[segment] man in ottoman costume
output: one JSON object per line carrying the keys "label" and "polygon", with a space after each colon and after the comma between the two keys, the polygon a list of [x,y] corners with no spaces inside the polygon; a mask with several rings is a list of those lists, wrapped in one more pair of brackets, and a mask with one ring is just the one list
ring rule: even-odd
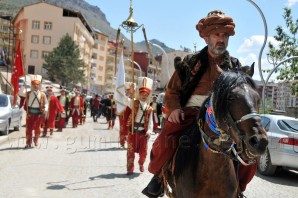
{"label": "man in ottoman costume", "polygon": [[[118,117],[119,119],[119,125],[120,127],[119,132],[120,146],[121,148],[125,148],[125,143],[127,140],[128,133],[129,129],[127,126],[128,119],[131,112],[131,110],[127,105],[123,112],[120,113]],[[130,91],[131,86],[136,86],[131,82],[125,82],[125,93],[127,97],[132,98],[132,95]]]}
{"label": "man in ottoman costume", "polygon": [[43,133],[42,137],[46,137],[48,128],[50,131],[50,135],[54,135],[53,134],[55,127],[55,122],[58,112],[63,113],[61,114],[65,113],[63,108],[60,103],[57,97],[54,95],[52,86],[47,86],[46,88],[48,104],[48,108],[44,122]]}
{"label": "man in ottoman costume", "polygon": [[72,118],[72,122],[73,128],[76,128],[78,125],[82,115],[83,109],[83,101],[81,96],[80,95],[80,90],[81,89],[77,88],[75,90],[75,96],[72,97],[70,103],[69,107],[70,109],[70,114]]}
{"label": "man in ottoman costume", "polygon": [[65,128],[66,122],[68,121],[68,117],[67,112],[68,112],[69,100],[67,96],[66,95],[66,89],[64,88],[63,87],[60,91],[60,95],[58,96],[57,97],[60,103],[64,110],[64,113],[58,113],[57,128],[59,129],[56,131],[62,132],[63,128]]}
{"label": "man in ottoman costume", "polygon": [[[167,121],[162,131],[153,144],[150,157],[149,171],[155,175],[142,193],[155,197],[163,193],[163,179],[161,175],[162,168],[167,161],[171,159],[178,146],[180,137],[185,129],[195,121],[199,112],[199,108],[211,89],[213,84],[223,71],[236,70],[240,69],[241,65],[238,59],[231,57],[226,49],[228,45],[229,37],[235,35],[235,25],[232,18],[227,16],[222,11],[216,10],[211,12],[204,18],[200,20],[196,26],[200,36],[206,41],[207,46],[197,53],[186,56],[182,62],[180,58],[175,58],[175,71],[168,84],[165,99]],[[239,196],[245,189],[246,185],[250,182],[256,171],[257,163],[246,167],[240,164],[239,169],[239,187]]]}
{"label": "man in ottoman costume", "polygon": [[[144,172],[144,163],[146,159],[147,154],[148,140],[153,129],[152,110],[148,100],[150,95],[153,83],[153,80],[147,77],[139,77],[138,80],[139,90],[139,94],[138,99],[129,100],[130,108],[134,107],[134,119],[132,119],[132,112],[128,119],[127,127],[129,127],[128,139],[127,146],[128,144],[127,153],[127,174],[129,175],[133,174],[134,168],[134,163],[135,153],[139,153],[139,159],[138,161],[140,172]],[[132,120],[134,120],[133,129],[132,128]]]}
{"label": "man in ottoman costume", "polygon": [[24,96],[20,96],[21,98],[21,104],[24,104],[24,109],[26,112],[26,144],[25,148],[30,148],[32,147],[32,143],[33,129],[34,131],[34,136],[33,141],[35,146],[38,146],[38,140],[40,135],[40,131],[41,123],[43,120],[44,115],[45,117],[45,113],[47,110],[47,106],[48,102],[46,96],[43,92],[40,91],[41,87],[41,82],[42,76],[38,75],[33,75],[31,78],[31,91],[27,92]]}

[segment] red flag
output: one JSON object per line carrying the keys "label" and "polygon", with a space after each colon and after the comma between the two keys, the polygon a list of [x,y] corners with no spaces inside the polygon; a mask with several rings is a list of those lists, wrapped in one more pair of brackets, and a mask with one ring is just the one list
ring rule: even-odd
{"label": "red flag", "polygon": [[11,82],[14,88],[14,102],[12,103],[16,104],[17,95],[19,91],[19,78],[24,75],[22,60],[22,58],[20,48],[20,43],[19,41],[17,48],[15,56],[13,71],[11,79]]}

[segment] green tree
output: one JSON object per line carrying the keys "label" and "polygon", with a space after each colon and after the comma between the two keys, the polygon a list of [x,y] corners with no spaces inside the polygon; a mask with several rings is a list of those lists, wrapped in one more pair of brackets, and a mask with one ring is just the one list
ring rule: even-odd
{"label": "green tree", "polygon": [[[269,53],[267,54],[269,59],[273,64],[275,66],[281,61],[287,58],[293,57],[294,56],[298,56],[298,42],[297,38],[298,24],[298,19],[294,20],[293,21],[292,12],[290,8],[284,8],[284,13],[283,17],[286,23],[286,27],[279,26],[275,29],[277,34],[273,37],[280,43],[276,47],[269,41]],[[298,76],[298,59],[296,58],[290,60],[285,63],[283,67],[279,68],[280,73],[276,79],[288,81],[296,80]],[[291,87],[292,94],[298,94],[298,82],[294,81]]]}
{"label": "green tree", "polygon": [[67,33],[64,37],[62,37],[57,47],[53,49],[45,59],[45,64],[44,62],[43,67],[47,70],[47,74],[50,80],[54,82],[59,83],[64,86],[71,82],[75,84],[79,82],[84,83],[85,79],[84,70],[85,66],[83,62],[80,58],[80,52],[79,48]]}

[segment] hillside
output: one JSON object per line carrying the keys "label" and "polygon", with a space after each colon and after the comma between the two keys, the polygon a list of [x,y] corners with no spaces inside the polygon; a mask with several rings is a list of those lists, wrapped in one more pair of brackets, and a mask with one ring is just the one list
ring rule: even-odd
{"label": "hillside", "polygon": [[[107,21],[105,13],[103,13],[99,7],[91,5],[83,0],[42,0],[45,2],[69,9],[81,12],[87,20],[90,25],[98,29],[104,33],[104,34],[109,35],[109,40],[114,40],[116,36],[116,30],[109,25],[111,24]],[[0,0],[0,13],[12,14],[14,17],[20,9],[24,6],[32,4],[37,2],[41,2],[41,0]],[[175,50],[168,47],[163,43],[156,39],[152,39],[151,42],[161,46],[166,52],[170,52]],[[147,51],[147,49],[144,40],[143,42],[135,43],[135,51]],[[153,48],[152,50],[155,55],[160,54],[160,50]],[[127,37],[124,39],[128,41]]]}

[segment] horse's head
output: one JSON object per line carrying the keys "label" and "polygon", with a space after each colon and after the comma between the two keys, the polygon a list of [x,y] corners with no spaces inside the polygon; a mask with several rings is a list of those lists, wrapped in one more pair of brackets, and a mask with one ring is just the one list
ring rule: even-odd
{"label": "horse's head", "polygon": [[267,135],[262,125],[260,116],[257,114],[260,102],[260,97],[258,93],[254,82],[249,75],[239,72],[224,72],[214,84],[211,98],[214,114],[218,127],[232,137],[236,144],[236,150],[241,157],[248,160],[256,157],[264,153],[268,144]]}

